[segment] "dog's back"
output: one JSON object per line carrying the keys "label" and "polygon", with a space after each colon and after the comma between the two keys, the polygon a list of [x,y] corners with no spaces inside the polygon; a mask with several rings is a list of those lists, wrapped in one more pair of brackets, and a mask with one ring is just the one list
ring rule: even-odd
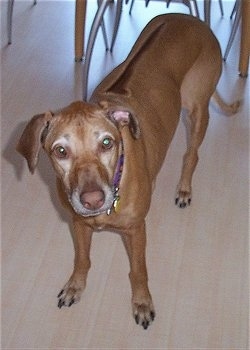
{"label": "dog's back", "polygon": [[139,121],[143,136],[146,140],[144,146],[148,155],[148,158],[152,160],[151,171],[153,177],[164,159],[167,148],[171,141],[178,123],[181,107],[186,107],[192,112],[198,103],[206,105],[214,91],[221,72],[221,51],[217,40],[207,25],[193,16],[178,14],[169,14],[156,17],[145,27],[125,61],[112,71],[95,90],[90,100],[92,103],[104,100],[111,104],[132,107]]}
{"label": "dog's back", "polygon": [[162,89],[166,90],[167,81],[172,80],[180,87],[182,81],[187,72],[200,55],[206,56],[208,65],[212,60],[216,66],[219,60],[220,64],[216,68],[216,72],[219,77],[221,70],[221,55],[219,43],[207,25],[203,22],[192,16],[177,14],[168,14],[155,17],[143,30],[131,51],[126,60],[110,73],[97,88],[94,95],[98,92],[114,93],[127,95],[132,94],[135,88],[138,95],[138,84],[142,88],[142,92],[148,91],[148,88],[159,88],[160,84]]}

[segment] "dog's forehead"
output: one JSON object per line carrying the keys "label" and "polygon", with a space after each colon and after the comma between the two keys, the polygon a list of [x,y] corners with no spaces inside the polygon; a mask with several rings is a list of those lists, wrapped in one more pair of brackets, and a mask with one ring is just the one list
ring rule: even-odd
{"label": "dog's forehead", "polygon": [[71,112],[62,110],[62,111],[56,114],[54,120],[56,124],[57,124],[75,127],[73,126],[82,127],[86,125],[86,124],[101,123],[99,124],[106,123],[106,117],[103,111],[98,109],[97,109],[93,111],[87,110],[89,111],[82,110]]}
{"label": "dog's forehead", "polygon": [[98,112],[92,113],[85,113],[81,112],[77,113],[60,113],[54,116],[49,135],[50,142],[54,143],[58,139],[64,139],[70,141],[76,142],[93,139],[94,140],[99,138],[105,134],[111,134],[115,136],[118,134],[118,131],[114,124],[108,119],[106,117],[102,111]]}

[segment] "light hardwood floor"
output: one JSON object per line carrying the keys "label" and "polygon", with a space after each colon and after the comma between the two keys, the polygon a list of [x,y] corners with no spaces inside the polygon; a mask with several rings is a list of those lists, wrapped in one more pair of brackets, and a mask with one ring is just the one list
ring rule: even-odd
{"label": "light hardwood floor", "polygon": [[[92,247],[92,268],[89,275],[87,288],[80,303],[69,308],[57,309],[56,297],[71,272],[73,261],[73,246],[67,223],[67,218],[57,199],[53,172],[46,157],[42,154],[36,174],[30,175],[24,162],[14,149],[16,143],[24,124],[35,114],[67,105],[72,101],[81,98],[81,78],[82,64],[75,64],[73,54],[74,2],[41,0],[32,8],[32,2],[16,1],[13,22],[13,45],[6,47],[6,2],[2,4],[1,79],[2,176],[2,349],[248,349],[248,290],[249,172],[249,79],[240,79],[237,72],[239,43],[238,33],[222,75],[219,85],[220,92],[227,101],[242,99],[242,107],[237,115],[227,118],[212,104],[210,123],[205,141],[200,149],[200,161],[194,177],[192,206],[184,211],[174,206],[175,187],[180,173],[181,159],[185,149],[184,126],[180,124],[158,179],[147,221],[148,238],[147,255],[149,282],[157,314],[154,324],[146,331],[136,325],[131,314],[128,260],[119,236],[106,232],[95,234]],[[90,91],[107,72],[125,57],[142,28],[156,14],[166,12],[165,3],[151,1],[148,9],[144,8],[143,2],[136,1],[132,15],[128,16],[128,7],[124,6],[121,25],[113,55],[105,52],[102,37],[98,36],[90,72]],[[233,3],[224,0],[225,17],[221,20],[218,4],[213,1],[212,26],[224,50],[231,26],[229,18]],[[168,11],[187,12],[185,6],[172,4]],[[94,4],[88,10],[88,28],[93,14]]]}

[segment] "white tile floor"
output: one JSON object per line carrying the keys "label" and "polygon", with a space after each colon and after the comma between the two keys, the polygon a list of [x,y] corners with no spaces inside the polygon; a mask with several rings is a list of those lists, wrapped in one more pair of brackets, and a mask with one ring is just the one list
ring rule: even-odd
{"label": "white tile floor", "polygon": [[[230,53],[218,88],[226,100],[231,101],[240,98],[242,102],[241,111],[235,116],[227,119],[212,105],[210,125],[200,153],[200,161],[194,177],[194,196],[192,206],[186,210],[180,210],[174,206],[174,194],[185,146],[183,125],[179,126],[165,163],[158,178],[150,212],[147,219],[148,235],[147,258],[151,291],[153,295],[157,316],[152,326],[146,331],[136,326],[131,315],[127,257],[119,237],[111,233],[99,233],[94,236],[92,251],[92,268],[89,275],[87,288],[80,303],[68,309],[59,310],[56,305],[56,296],[71,272],[73,261],[73,246],[65,214],[61,208],[55,192],[53,172],[46,157],[42,154],[36,175],[31,176],[20,156],[15,152],[14,147],[25,122],[35,114],[67,105],[71,101],[81,98],[81,76],[82,64],[75,64],[73,51],[74,11],[74,1],[40,1],[34,8],[31,1],[16,1],[14,11],[13,44],[7,48],[5,21],[6,2],[2,2],[1,83],[2,179],[2,349],[204,349],[248,349],[248,273],[249,125],[249,78],[244,80],[238,77],[237,70],[238,65],[239,33]],[[102,36],[98,36],[91,66],[89,87],[91,91],[101,78],[124,58],[143,27],[156,14],[166,12],[165,3],[151,1],[147,10],[141,1],[136,1],[132,15],[128,16],[128,7],[124,6],[121,25],[113,55],[105,53]],[[233,3],[224,0],[225,17],[221,20],[218,3],[213,2],[212,25],[224,51],[231,26],[229,18]],[[172,4],[169,11],[188,12],[185,6]],[[88,10],[88,29],[93,13],[93,1]]]}

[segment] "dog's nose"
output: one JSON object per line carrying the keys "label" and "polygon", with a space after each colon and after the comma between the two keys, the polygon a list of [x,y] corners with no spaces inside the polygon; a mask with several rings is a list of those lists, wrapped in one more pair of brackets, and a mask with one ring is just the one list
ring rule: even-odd
{"label": "dog's nose", "polygon": [[93,210],[99,209],[103,206],[105,197],[104,192],[101,190],[94,190],[96,191],[83,192],[80,197],[80,200],[82,204],[86,209]]}

